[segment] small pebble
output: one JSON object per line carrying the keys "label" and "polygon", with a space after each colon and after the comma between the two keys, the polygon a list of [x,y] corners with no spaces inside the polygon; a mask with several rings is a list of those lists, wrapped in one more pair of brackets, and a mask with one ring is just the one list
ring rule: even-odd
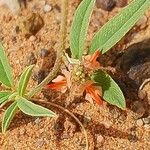
{"label": "small pebble", "polygon": [[13,36],[12,38],[12,42],[15,43],[17,42],[17,38]]}
{"label": "small pebble", "polygon": [[128,1],[126,0],[115,0],[116,2],[116,6],[119,7],[125,7],[128,3]]}
{"label": "small pebble", "polygon": [[55,123],[54,126],[54,130],[57,132],[63,131],[64,128],[62,123],[59,121]]}
{"label": "small pebble", "polygon": [[55,6],[54,4],[54,7],[60,14],[61,10],[60,6],[56,4]]}
{"label": "small pebble", "polygon": [[108,111],[110,111],[110,116],[114,118],[115,119],[119,118],[119,117],[121,114],[119,110],[115,108],[112,108]]}
{"label": "small pebble", "polygon": [[97,143],[102,143],[104,141],[104,137],[101,135],[97,135]]}
{"label": "small pebble", "polygon": [[115,6],[116,4],[115,0],[96,0],[96,4],[97,8],[100,8],[107,11],[111,11]]}
{"label": "small pebble", "polygon": [[42,147],[44,143],[44,140],[42,139],[37,139],[36,144],[37,147]]}
{"label": "small pebble", "polygon": [[107,127],[107,129],[111,127],[113,124],[112,122],[107,120],[107,121],[102,122],[102,125],[103,123],[106,129]]}
{"label": "small pebble", "polygon": [[145,118],[141,119],[143,120],[144,124],[150,124],[150,117]]}
{"label": "small pebble", "polygon": [[44,21],[42,16],[38,13],[36,13],[32,12],[32,13],[27,14],[27,16],[24,16],[22,23],[22,27],[21,30],[23,33],[24,35],[25,33],[26,38],[30,38],[28,39],[32,42],[36,40],[36,39],[35,35],[41,30],[44,25]]}
{"label": "small pebble", "polygon": [[136,122],[136,124],[140,127],[144,125],[142,124],[144,124],[142,119],[138,119]]}
{"label": "small pebble", "polygon": [[85,149],[86,145],[85,143],[81,143],[80,146]]}
{"label": "small pebble", "polygon": [[143,103],[140,101],[135,101],[133,104],[132,109],[136,114],[135,113],[135,118],[140,118],[144,115],[145,111],[145,109]]}
{"label": "small pebble", "polygon": [[48,56],[50,52],[46,49],[42,48],[44,49],[41,49],[39,54],[41,58],[47,57]]}
{"label": "small pebble", "polygon": [[37,119],[36,118],[34,122],[36,123],[34,124],[39,124],[41,120],[42,119],[38,118]]}
{"label": "small pebble", "polygon": [[36,40],[36,37],[32,35],[32,37],[31,35],[29,39],[32,43],[33,42]]}
{"label": "small pebble", "polygon": [[83,123],[86,125],[91,121],[91,117],[87,116],[84,116]]}
{"label": "small pebble", "polygon": [[15,28],[15,32],[17,35],[20,31],[20,30],[19,26],[16,26]]}
{"label": "small pebble", "polygon": [[130,134],[129,133],[128,138],[129,141],[134,143],[138,141],[138,138],[136,134]]}
{"label": "small pebble", "polygon": [[132,126],[134,127],[129,128],[130,132],[134,132],[132,133],[136,132],[137,127],[136,126]]}
{"label": "small pebble", "polygon": [[46,4],[46,6],[45,4],[43,9],[45,13],[50,12],[52,9],[51,5]]}

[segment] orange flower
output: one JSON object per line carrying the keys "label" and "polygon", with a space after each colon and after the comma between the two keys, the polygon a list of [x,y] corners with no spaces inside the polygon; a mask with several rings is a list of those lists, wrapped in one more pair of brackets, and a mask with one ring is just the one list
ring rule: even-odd
{"label": "orange flower", "polygon": [[98,105],[101,105],[103,102],[101,98],[102,94],[102,90],[101,87],[93,85],[93,82],[92,81],[88,81],[83,85],[81,87],[81,91],[85,91],[86,92],[85,99],[92,103],[93,103],[93,99]]}
{"label": "orange flower", "polygon": [[59,75],[53,80],[51,81],[54,83],[51,83],[47,86],[48,88],[56,90],[61,92],[64,93],[68,90],[67,89],[71,87],[71,76],[70,72],[66,70],[62,70],[62,72],[64,75],[65,76]]}
{"label": "orange flower", "polygon": [[85,68],[87,68],[91,70],[95,70],[100,68],[100,64],[97,60],[98,56],[99,58],[100,53],[101,52],[97,50],[93,55],[90,55],[84,56],[84,64]]}

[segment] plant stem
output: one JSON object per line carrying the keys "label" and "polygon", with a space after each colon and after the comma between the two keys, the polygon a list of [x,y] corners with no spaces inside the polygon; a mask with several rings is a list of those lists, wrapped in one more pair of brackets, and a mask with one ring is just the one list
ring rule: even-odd
{"label": "plant stem", "polygon": [[62,0],[62,12],[61,27],[60,32],[61,36],[60,43],[60,47],[57,51],[57,56],[54,66],[52,70],[46,78],[37,86],[28,93],[27,96],[30,97],[34,96],[35,94],[41,91],[43,87],[47,85],[57,74],[59,70],[62,63],[62,60],[63,54],[65,50],[65,45],[67,33],[67,12],[68,14],[67,8],[68,4],[68,0]]}
{"label": "plant stem", "polygon": [[51,102],[47,102],[47,101],[41,99],[37,99],[33,98],[32,101],[36,102],[40,102],[46,104],[48,104],[54,107],[58,108],[63,111],[65,112],[73,118],[74,118],[77,123],[81,126],[81,129],[85,137],[86,146],[85,149],[86,150],[90,149],[89,148],[88,139],[87,132],[84,127],[83,125],[77,117],[71,112],[67,109],[59,105],[55,104]]}

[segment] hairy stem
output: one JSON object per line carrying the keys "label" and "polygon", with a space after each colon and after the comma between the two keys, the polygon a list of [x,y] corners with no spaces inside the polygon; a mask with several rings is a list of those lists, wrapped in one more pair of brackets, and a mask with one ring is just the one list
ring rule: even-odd
{"label": "hairy stem", "polygon": [[41,91],[44,86],[45,86],[55,77],[59,70],[62,63],[63,54],[65,50],[65,43],[67,34],[66,29],[67,31],[67,15],[68,11],[67,13],[68,0],[62,0],[62,13],[61,26],[61,30],[60,32],[61,36],[60,43],[60,47],[57,51],[57,56],[54,66],[52,70],[46,78],[37,86],[30,91],[27,95],[28,97],[32,97],[33,96],[37,93]]}
{"label": "hairy stem", "polygon": [[74,118],[75,121],[80,125],[81,129],[82,133],[83,132],[85,139],[86,145],[85,150],[88,150],[89,148],[88,139],[87,132],[83,125],[77,117],[71,112],[67,109],[59,105],[55,104],[51,102],[47,102],[47,101],[41,99],[37,99],[33,98],[32,101],[36,102],[40,102],[46,104],[48,104],[54,107],[58,108],[63,111],[65,112],[73,118]]}

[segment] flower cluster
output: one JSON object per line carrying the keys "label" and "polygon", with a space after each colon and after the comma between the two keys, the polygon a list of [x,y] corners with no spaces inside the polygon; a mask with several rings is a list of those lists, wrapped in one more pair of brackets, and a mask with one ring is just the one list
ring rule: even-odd
{"label": "flower cluster", "polygon": [[[99,58],[100,53],[101,52],[97,51],[92,55],[88,55],[83,57],[82,62],[79,64],[72,65],[67,67],[66,69],[62,69],[62,75],[58,75],[48,86],[48,88],[56,90],[61,92],[64,93],[68,90],[70,89],[74,89],[74,91],[78,91],[75,93],[79,93],[76,95],[83,95],[84,92],[85,94],[85,99],[89,101],[89,102],[93,102],[93,100],[99,105],[103,104],[102,103],[102,98],[101,100],[102,94],[102,90],[100,86],[96,86],[94,82],[90,79],[91,72],[92,72],[100,68],[100,64],[97,60],[98,56]],[[74,88],[75,87],[77,88]]]}

